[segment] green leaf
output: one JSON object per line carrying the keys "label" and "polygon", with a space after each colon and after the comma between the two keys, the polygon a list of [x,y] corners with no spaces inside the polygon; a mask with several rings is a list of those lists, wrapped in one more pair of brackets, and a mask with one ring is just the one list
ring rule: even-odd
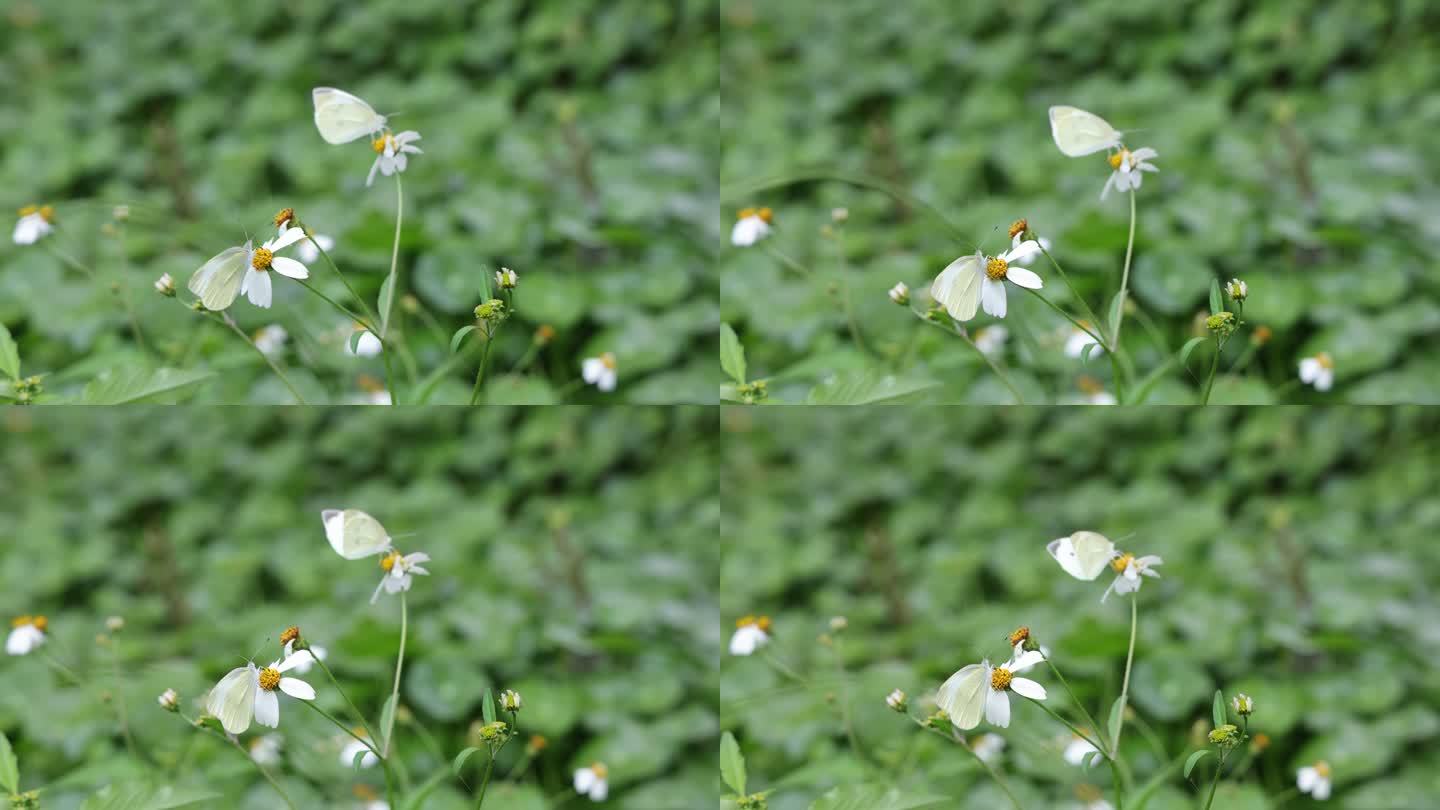
{"label": "green leaf", "polygon": [[1083,763],[1086,768],[1094,768],[1106,755],[1099,751],[1091,751],[1086,754],[1082,760]]}
{"label": "green leaf", "polygon": [[20,359],[17,346],[8,329],[0,323],[0,372],[4,372],[10,378],[16,380],[20,379]]}
{"label": "green leaf", "polygon": [[485,723],[489,724],[496,721],[496,710],[493,695],[491,689],[487,687],[484,693],[482,704],[482,713]]}
{"label": "green leaf", "polygon": [[1109,309],[1109,329],[1108,337],[1111,342],[1117,333],[1121,322],[1123,313],[1124,299],[1118,291],[1112,299]]}
{"label": "green leaf", "polygon": [[1189,356],[1198,346],[1208,340],[1208,336],[1201,336],[1192,338],[1185,343],[1178,354],[1179,360],[1179,364],[1182,370],[1186,367],[1186,363]]}
{"label": "green leaf", "polygon": [[380,733],[385,737],[379,743],[378,747],[380,751],[388,753],[389,747],[389,738],[394,726],[394,718],[398,694],[392,693],[386,700],[382,708],[380,723]]}
{"label": "green leaf", "polygon": [[1209,290],[1209,302],[1211,314],[1217,314],[1224,311],[1223,299],[1220,286],[1218,280],[1212,277]]}
{"label": "green leaf", "polygon": [[1227,714],[1223,694],[1221,690],[1217,689],[1214,694],[1212,708],[1212,717],[1214,721],[1214,727],[1219,728],[1227,723]]}
{"label": "green leaf", "polygon": [[1089,360],[1092,352],[1101,347],[1096,343],[1090,343],[1083,346],[1081,353],[1082,365],[1088,365]]}
{"label": "green leaf", "polygon": [[1186,761],[1183,770],[1184,778],[1189,779],[1192,771],[1198,762],[1212,752],[1208,749],[1202,749],[1191,754]]}
{"label": "green leaf", "polygon": [[906,398],[940,384],[934,380],[897,377],[891,374],[872,371],[864,371],[835,376],[821,383],[811,390],[808,396],[808,403],[818,405],[857,405]]}
{"label": "green leaf", "polygon": [[107,371],[90,382],[80,397],[79,404],[100,405],[112,405],[156,400],[173,401],[184,391],[208,380],[215,375],[212,371],[162,368],[157,370],[137,369]]}
{"label": "green leaf", "polygon": [[727,323],[722,323],[721,328],[720,351],[720,358],[722,369],[737,383],[743,385],[746,381],[746,362],[743,347],[732,327]]}
{"label": "green leaf", "polygon": [[18,762],[8,739],[4,733],[0,731],[0,786],[4,787],[12,794],[19,793],[19,777]]}
{"label": "green leaf", "polygon": [[377,301],[378,310],[381,321],[380,328],[382,340],[388,337],[388,321],[390,316],[394,293],[393,288],[394,275],[387,275],[381,286]]}
{"label": "green leaf", "polygon": [[358,772],[362,767],[362,763],[365,756],[373,753],[368,748],[356,752],[352,759],[352,768]]}
{"label": "green leaf", "polygon": [[731,732],[726,731],[722,737],[720,751],[720,766],[722,779],[729,788],[736,794],[742,796],[746,795],[746,783],[747,779],[744,759],[736,740]]}
{"label": "green leaf", "polygon": [[453,334],[450,343],[450,353],[453,354],[458,350],[465,336],[478,328],[472,324],[460,328]]}
{"label": "green leaf", "polygon": [[481,750],[479,747],[467,747],[457,754],[452,763],[452,771],[458,778],[464,765],[470,756]]}
{"label": "green leaf", "polygon": [[1126,697],[1122,695],[1112,705],[1108,722],[1109,744],[1114,752],[1118,753],[1118,743],[1123,725],[1123,716],[1127,704]]}

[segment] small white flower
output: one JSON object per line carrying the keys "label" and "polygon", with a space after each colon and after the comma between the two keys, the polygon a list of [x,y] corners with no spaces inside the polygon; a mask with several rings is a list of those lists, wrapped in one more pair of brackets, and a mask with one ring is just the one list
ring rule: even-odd
{"label": "small white flower", "polygon": [[166,689],[162,694],[157,697],[157,702],[164,710],[173,712],[178,710],[179,704],[179,696],[177,692],[173,689]]}
{"label": "small white flower", "polygon": [[162,295],[168,297],[175,297],[176,293],[176,288],[172,276],[168,273],[163,273],[154,283],[155,290]]}
{"label": "small white flower", "polygon": [[285,644],[283,651],[287,658],[295,655],[296,661],[293,668],[297,674],[305,674],[313,668],[316,661],[324,661],[327,657],[327,650],[323,646],[315,645],[310,645],[308,649],[297,652],[293,650],[294,642],[290,641]]}
{"label": "small white flower", "polygon": [[345,341],[345,351],[348,355],[363,357],[373,357],[379,355],[383,349],[383,345],[379,338],[369,331],[357,326],[355,330],[363,333],[354,341],[353,349],[350,340]]}
{"label": "small white flower", "polygon": [[1101,406],[1111,406],[1119,404],[1117,398],[1110,392],[1103,390],[1096,391],[1084,394],[1082,400],[1083,404]]}
{"label": "small white flower", "polygon": [[[298,257],[301,262],[307,265],[316,261],[320,258],[322,249],[327,253],[332,251],[335,245],[333,237],[321,234],[315,234],[313,238],[314,244],[309,238],[299,242],[297,250]],[[314,243],[318,243],[318,249]]]}
{"label": "small white flower", "polygon": [[1022,643],[1015,645],[1010,661],[1000,667],[992,667],[987,658],[979,664],[966,666],[952,675],[937,691],[937,703],[948,715],[955,726],[965,731],[978,725],[982,712],[985,720],[996,727],[1008,727],[1010,720],[1009,692],[1013,691],[1021,696],[1037,700],[1046,700],[1047,694],[1043,686],[1032,680],[1016,677],[1016,673],[1023,672],[1045,660],[1040,651],[1025,651]]}
{"label": "small white flower", "polygon": [[26,245],[33,244],[53,231],[54,213],[52,206],[29,205],[19,210],[19,217],[13,233],[13,241],[18,245]]}
{"label": "small white flower", "polygon": [[1113,805],[1104,799],[1096,799],[1086,803],[1084,806],[1084,810],[1114,810]]}
{"label": "small white flower", "polygon": [[910,296],[910,291],[907,285],[903,282],[899,282],[888,291],[889,298],[895,303],[901,305],[909,304]]}
{"label": "small white flower", "polygon": [[904,712],[908,703],[907,696],[903,691],[897,688],[887,695],[886,700],[886,705],[891,709],[898,712]]}
{"label": "small white flower", "polygon": [[312,700],[316,697],[315,691],[307,682],[283,675],[298,663],[294,655],[261,668],[257,668],[253,662],[247,662],[246,667],[233,669],[218,682],[207,697],[206,708],[208,713],[220,719],[225,730],[232,734],[240,734],[249,727],[252,714],[256,724],[277,729],[279,722],[279,701],[275,693],[277,689],[297,699]]}
{"label": "small white flower", "polygon": [[1237,279],[1232,279],[1226,285],[1226,292],[1233,301],[1242,302],[1248,297],[1248,285],[1244,281]]}
{"label": "small white flower", "polygon": [[1098,750],[1094,745],[1081,737],[1073,736],[1064,749],[1063,756],[1066,762],[1071,765],[1078,766],[1082,765],[1087,755]]}
{"label": "small white flower", "polygon": [[523,707],[523,700],[520,694],[513,690],[505,690],[500,694],[498,702],[503,711],[512,712],[517,712]]}
{"label": "small white flower", "polygon": [[25,655],[44,644],[46,640],[46,631],[48,627],[48,620],[43,616],[31,616],[25,615],[12,620],[12,629],[7,638],[5,647],[7,654],[14,656]]}
{"label": "small white flower", "polygon": [[[1064,350],[1066,356],[1072,358],[1081,358],[1087,346],[1093,345],[1097,347],[1089,352],[1091,359],[1103,354],[1104,350],[1094,336],[1082,329],[1074,326],[1066,339]],[[1085,323],[1086,328],[1091,328],[1089,324]]]}
{"label": "small white flower", "polygon": [[737,221],[732,229],[731,240],[733,245],[743,247],[751,246],[768,236],[772,232],[773,214],[771,208],[745,208],[738,212]]}
{"label": "small white flower", "polygon": [[1247,716],[1254,713],[1254,701],[1252,697],[1244,693],[1237,693],[1232,699],[1231,704],[1236,713],[1243,716]]}
{"label": "small white flower", "polygon": [[412,142],[420,140],[421,136],[415,131],[404,131],[395,135],[386,132],[371,142],[377,156],[367,177],[366,186],[372,185],[377,170],[387,177],[406,169],[408,160],[407,154],[419,154],[423,152],[417,147],[413,146]]}
{"label": "small white flower", "polygon": [[1142,172],[1158,172],[1158,168],[1146,161],[1159,156],[1155,149],[1147,147],[1139,149],[1132,152],[1122,146],[1117,152],[1109,156],[1108,161],[1113,170],[1102,191],[1101,200],[1105,199],[1112,187],[1121,193],[1140,188],[1143,176]]}
{"label": "small white flower", "polygon": [[253,341],[257,349],[267,356],[272,356],[282,351],[289,334],[282,326],[275,324],[264,326],[253,335]]}
{"label": "small white flower", "polygon": [[993,356],[1002,352],[1008,339],[1008,331],[1003,325],[990,325],[977,330],[973,336],[973,340],[977,348],[986,356]]}
{"label": "small white flower", "polygon": [[612,352],[604,352],[599,357],[583,359],[582,368],[582,377],[586,383],[595,385],[601,392],[609,392],[614,390],[617,384],[616,359]]}
{"label": "small white flower", "polygon": [[[360,765],[363,769],[372,767],[380,761],[369,746],[353,737],[345,736],[339,757],[340,764],[347,768],[353,767],[356,755],[364,752]],[[364,730],[354,730],[360,736],[365,737]]]}
{"label": "small white flower", "polygon": [[736,629],[729,643],[729,653],[738,656],[749,656],[769,642],[770,638],[771,621],[769,616],[745,616],[736,622]]}
{"label": "small white flower", "polygon": [[495,273],[496,285],[502,289],[514,289],[518,287],[518,274],[510,268],[502,268]]}
{"label": "small white flower", "polygon": [[1005,739],[994,733],[985,733],[974,739],[970,744],[972,752],[984,763],[993,764],[1001,755],[1006,745]]}
{"label": "small white flower", "polygon": [[587,767],[578,769],[574,773],[574,788],[579,794],[584,795],[596,802],[603,801],[608,795],[608,769],[604,764],[597,762]]}
{"label": "small white flower", "polygon": [[1118,575],[1102,596],[1102,604],[1112,591],[1122,595],[1138,591],[1142,583],[1142,576],[1159,578],[1159,573],[1153,568],[1163,563],[1162,557],[1152,555],[1137,557],[1129,553],[1123,553],[1111,560],[1110,565]]}
{"label": "small white flower", "polygon": [[240,290],[254,305],[264,308],[270,307],[272,300],[272,285],[269,271],[273,270],[293,279],[306,279],[309,275],[308,269],[299,261],[274,254],[303,238],[303,234],[299,228],[291,228],[275,238],[265,242],[258,248],[253,248],[247,241],[248,260]]}
{"label": "small white flower", "polygon": [[1325,352],[1321,352],[1314,356],[1303,358],[1299,364],[1299,378],[1303,383],[1310,384],[1318,391],[1324,392],[1330,390],[1334,381],[1334,364],[1330,355]]}
{"label": "small white flower", "polygon": [[402,556],[399,551],[392,550],[381,559],[380,567],[386,572],[372,596],[371,605],[377,600],[382,590],[390,595],[411,589],[412,574],[429,575],[429,571],[419,565],[430,560],[427,553],[418,552]]}
{"label": "small white flower", "polygon": [[265,734],[253,738],[249,744],[249,752],[252,760],[261,765],[272,765],[280,762],[280,752],[283,742],[282,736],[278,734]]}
{"label": "small white flower", "polygon": [[1332,772],[1327,762],[1319,761],[1313,765],[1300,768],[1297,773],[1297,787],[1303,793],[1310,794],[1314,799],[1324,800],[1330,797],[1332,783],[1331,778]]}
{"label": "small white flower", "polygon": [[1005,318],[1007,311],[1007,296],[1004,280],[1028,289],[1042,289],[1043,283],[1039,276],[1020,265],[1031,259],[1040,252],[1040,245],[1032,239],[1014,244],[1012,249],[990,258],[979,267],[981,288],[980,295],[982,310],[997,318]]}

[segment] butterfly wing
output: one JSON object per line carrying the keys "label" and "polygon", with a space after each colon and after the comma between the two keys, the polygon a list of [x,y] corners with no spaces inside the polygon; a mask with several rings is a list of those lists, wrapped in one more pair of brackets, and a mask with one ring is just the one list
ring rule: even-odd
{"label": "butterfly wing", "polygon": [[944,682],[937,693],[937,703],[949,716],[953,725],[963,730],[973,729],[978,725],[982,717],[987,694],[985,689],[986,671],[983,665],[976,664],[964,667]]}
{"label": "butterfly wing", "polygon": [[347,92],[329,87],[317,87],[312,90],[315,123],[323,139],[330,144],[344,144],[383,129],[387,119],[380,115],[365,101]]}
{"label": "butterfly wing", "polygon": [[1063,154],[1072,157],[1079,157],[1119,146],[1122,134],[1101,117],[1072,106],[1052,106],[1049,111],[1052,135],[1057,146]]}
{"label": "butterfly wing", "polygon": [[358,559],[383,552],[391,546],[390,537],[379,521],[361,510],[348,509],[343,510],[323,510],[322,517],[328,540],[336,552],[346,559]]}
{"label": "butterfly wing", "polygon": [[1115,546],[1109,539],[1098,533],[1089,531],[1082,531],[1072,534],[1071,538],[1078,568],[1080,569],[1080,579],[1093,580],[1103,572],[1115,555]]}
{"label": "butterfly wing", "polygon": [[249,251],[242,247],[231,247],[213,257],[192,276],[188,284],[188,289],[200,298],[203,305],[211,311],[220,311],[229,307],[237,297],[244,272]]}
{"label": "butterfly wing", "polygon": [[947,266],[935,279],[931,287],[931,297],[943,306],[951,317],[959,321],[967,321],[974,318],[978,309],[980,290],[980,258],[977,254],[960,257]]}
{"label": "butterfly wing", "polygon": [[206,703],[206,712],[219,719],[226,731],[232,734],[242,734],[248,727],[252,717],[257,688],[255,676],[251,665],[246,667],[233,669],[210,691]]}

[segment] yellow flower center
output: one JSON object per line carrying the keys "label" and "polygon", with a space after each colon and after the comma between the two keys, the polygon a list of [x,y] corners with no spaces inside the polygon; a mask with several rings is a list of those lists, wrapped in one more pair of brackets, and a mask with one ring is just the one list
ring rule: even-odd
{"label": "yellow flower center", "polygon": [[278,227],[288,221],[294,219],[294,209],[291,207],[287,207],[280,210],[273,219],[273,224]]}
{"label": "yellow flower center", "polygon": [[21,208],[18,211],[18,215],[23,218],[31,215],[37,213],[39,209],[38,206],[32,204]]}
{"label": "yellow flower center", "polygon": [[988,260],[986,267],[986,274],[988,278],[994,281],[998,281],[1005,278],[1008,270],[1008,263],[1003,259],[997,257],[993,257]]}
{"label": "yellow flower center", "polygon": [[1000,667],[993,670],[991,678],[991,688],[996,691],[1002,691],[1008,689],[1013,679],[1013,674],[1007,669]]}
{"label": "yellow flower center", "polygon": [[1129,164],[1131,161],[1131,153],[1122,147],[1119,151],[1109,156],[1107,159],[1112,169],[1119,170],[1123,164]]}
{"label": "yellow flower center", "polygon": [[402,555],[397,551],[392,551],[380,560],[380,566],[384,571],[388,573],[392,571],[396,564],[401,563]]}
{"label": "yellow flower center", "polygon": [[1012,239],[1017,235],[1021,234],[1028,230],[1028,221],[1023,218],[1015,221],[1009,228],[1008,234]]}
{"label": "yellow flower center", "polygon": [[616,360],[614,354],[606,351],[599,358],[604,366],[610,370],[616,370]]}
{"label": "yellow flower center", "polygon": [[32,623],[32,617],[28,615],[15,617],[12,621],[12,626],[17,628],[23,626],[28,625]]}
{"label": "yellow flower center", "polygon": [[1113,570],[1117,573],[1124,573],[1129,564],[1134,560],[1133,554],[1125,553],[1112,560],[1110,564]]}
{"label": "yellow flower center", "polygon": [[742,628],[750,626],[754,626],[763,631],[768,633],[771,628],[772,624],[770,617],[763,615],[757,617],[752,615],[748,615],[737,620],[736,624],[737,628]]}
{"label": "yellow flower center", "polygon": [[1011,647],[1015,645],[1023,642],[1029,638],[1030,634],[1028,626],[1022,626],[1009,635],[1008,640]]}
{"label": "yellow flower center", "polygon": [[252,267],[258,271],[268,271],[271,267],[273,259],[273,252],[265,247],[255,248],[252,259]]}
{"label": "yellow flower center", "polygon": [[1100,381],[1093,377],[1088,375],[1081,375],[1076,381],[1077,388],[1083,393],[1092,396],[1102,393],[1104,389],[1103,385]]}
{"label": "yellow flower center", "polygon": [[597,778],[601,780],[606,780],[608,777],[608,768],[602,763],[596,762],[591,765],[590,768]]}
{"label": "yellow flower center", "polygon": [[265,667],[259,671],[259,687],[267,691],[274,691],[279,685],[281,678],[281,673],[277,670],[271,667]]}
{"label": "yellow flower center", "polygon": [[46,205],[40,207],[39,212],[42,218],[47,222],[54,222],[54,210],[52,206]]}
{"label": "yellow flower center", "polygon": [[762,207],[758,208],[752,207],[748,207],[740,210],[737,214],[737,220],[742,220],[751,217],[756,217],[769,224],[773,222],[773,212],[771,208],[767,207]]}
{"label": "yellow flower center", "polygon": [[1103,795],[1101,791],[1096,787],[1092,785],[1082,783],[1075,787],[1075,795],[1080,801],[1093,803],[1102,799]]}
{"label": "yellow flower center", "polygon": [[300,634],[298,626],[290,626],[280,634],[280,642],[282,646],[299,638]]}
{"label": "yellow flower center", "polygon": [[1333,360],[1329,354],[1321,351],[1315,358],[1322,368],[1327,369],[1333,369],[1334,367]]}
{"label": "yellow flower center", "polygon": [[1319,761],[1314,766],[1317,773],[1321,778],[1329,779],[1332,773],[1331,768],[1326,761]]}

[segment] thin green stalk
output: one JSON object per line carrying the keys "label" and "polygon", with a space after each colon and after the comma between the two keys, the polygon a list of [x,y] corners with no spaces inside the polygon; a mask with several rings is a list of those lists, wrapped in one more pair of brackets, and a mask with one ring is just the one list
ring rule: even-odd
{"label": "thin green stalk", "polygon": [[121,689],[122,683],[117,639],[111,635],[109,644],[112,660],[112,668],[115,681],[115,688],[113,692],[113,701],[116,707],[122,733],[129,754],[133,757],[140,759],[148,765],[153,764],[148,755],[141,755],[131,734],[125,702]]}
{"label": "thin green stalk", "polygon": [[800,169],[775,177],[739,185],[724,197],[728,199],[753,195],[763,191],[802,182],[823,181],[835,181],[858,187],[879,191],[908,206],[925,211],[943,224],[956,237],[963,240],[968,238],[968,234],[948,218],[937,208],[912,195],[895,185],[883,180],[862,175],[849,174],[826,168]]}
{"label": "thin green stalk", "polygon": [[796,260],[771,245],[767,242],[762,242],[766,252],[793,272],[810,279],[813,275],[812,271]]}
{"label": "thin green stalk", "polygon": [[351,728],[317,705],[314,700],[303,700],[301,702],[324,717],[346,734],[362,744],[378,757],[382,756],[375,746],[373,742],[355,733]]}
{"label": "thin green stalk", "polygon": [[[1070,291],[1085,311],[1085,316],[1091,324],[1095,324],[1097,329],[1103,332],[1099,318],[1083,297],[1071,282],[1061,266],[1042,244],[1041,251],[1050,262]],[[1107,352],[1111,351],[1111,347],[1103,339],[1099,342]]]}
{"label": "thin green stalk", "polygon": [[767,650],[762,653],[762,658],[775,669],[783,675],[799,683],[806,684],[806,679],[797,673]]}
{"label": "thin green stalk", "polygon": [[1115,810],[1123,810],[1124,804],[1124,785],[1126,780],[1122,778],[1121,772],[1114,756],[1106,753],[1098,740],[1092,739],[1073,724],[1048,707],[1044,702],[1026,697],[1030,702],[1040,707],[1048,714],[1071,730],[1076,736],[1085,741],[1097,749],[1105,759],[1110,768],[1116,793]]}
{"label": "thin green stalk", "polygon": [[364,715],[356,706],[348,695],[339,684],[333,673],[323,661],[311,651],[312,658],[332,682],[337,691],[345,701],[360,723],[366,734],[372,742],[370,746],[373,752],[374,748],[373,741],[375,737],[373,730],[369,727]]}
{"label": "thin green stalk", "polygon": [[[120,301],[126,313],[129,324],[136,342],[143,352],[149,353],[149,349],[144,339],[131,299],[120,282],[114,282],[112,292]],[[42,240],[42,243],[50,253],[65,263],[85,274],[90,281],[99,283],[101,279],[96,271],[53,245],[50,240]],[[123,241],[121,249],[123,254]]]}
{"label": "thin green stalk", "polygon": [[1085,741],[1096,748],[1101,754],[1105,755],[1107,759],[1111,758],[1100,744],[1098,740],[1085,733],[1071,722],[1050,708],[1042,701],[1026,697],[1025,699],[1038,706],[1054,719],[1064,725],[1077,737]]}
{"label": "thin green stalk", "polygon": [[[1121,707],[1128,707],[1128,686],[1131,674],[1138,622],[1138,600],[1135,594],[1131,594],[1132,622],[1124,674],[1122,684]],[[1118,754],[1118,748],[1120,740],[1120,733],[1123,729],[1124,721],[1124,709],[1122,708],[1120,720],[1115,731],[1115,738],[1111,741],[1112,745],[1111,754],[1112,758]]]}
{"label": "thin green stalk", "polygon": [[314,238],[307,227],[305,232],[307,239],[311,244],[327,262],[333,271],[340,279],[352,296],[365,311],[369,319],[367,328],[374,333],[373,324],[377,317],[364,298],[358,293],[325,250]]}
{"label": "thin green stalk", "polygon": [[850,697],[849,684],[844,665],[840,640],[837,638],[833,640],[833,650],[835,657],[837,674],[841,687],[841,716],[844,729],[853,754],[860,760],[870,762],[869,758],[860,744],[854,728],[850,704]]}
{"label": "thin green stalk", "polygon": [[1136,225],[1136,195],[1133,189],[1129,194],[1130,202],[1130,221],[1126,252],[1122,273],[1122,281],[1119,294],[1120,305],[1114,326],[1114,333],[1112,337],[1113,345],[1118,348],[1120,344],[1120,336],[1124,315],[1124,305],[1127,300],[1128,283]]}
{"label": "thin green stalk", "polygon": [[1103,346],[1106,345],[1104,339],[1095,331],[1057,305],[1037,290],[1026,288],[1021,288],[1039,299],[1079,329],[1094,339]]}
{"label": "thin green stalk", "polygon": [[[1079,710],[1099,741],[1103,743],[1104,739],[1100,726],[1075,694],[1064,677],[1050,659],[1046,656],[1045,661],[1054,675],[1059,680],[1071,701]],[[1097,745],[1103,753],[1106,748]]]}
{"label": "thin green stalk", "polygon": [[953,325],[949,328],[932,320],[924,314],[911,309],[912,314],[916,316],[921,322],[958,337],[973,348],[990,369],[1010,391],[1015,396],[1017,404],[1025,404],[1024,398],[1018,388],[993,360],[975,344],[973,340],[964,332]]}
{"label": "thin green stalk", "polygon": [[863,339],[854,311],[848,275],[848,265],[846,259],[844,247],[844,234],[843,229],[836,229],[835,239],[839,264],[843,307],[851,337],[857,348],[868,355],[872,353]]}
{"label": "thin green stalk", "polygon": [[41,657],[53,668],[64,675],[71,680],[73,684],[80,686],[84,686],[84,680],[70,668],[51,655],[42,648],[40,652]]}
{"label": "thin green stalk", "polygon": [[1204,806],[1204,810],[1210,810],[1213,802],[1216,790],[1229,751],[1222,751],[1216,768],[1213,776],[1207,798]]}
{"label": "thin green stalk", "polygon": [[469,404],[473,406],[478,404],[479,398],[488,364],[492,345],[495,338],[495,334],[488,334],[485,339],[485,344],[482,353],[481,362],[478,369]]}
{"label": "thin green stalk", "polygon": [[386,727],[384,731],[384,751],[383,756],[388,758],[392,742],[394,717],[398,710],[398,695],[402,674],[407,634],[408,626],[408,613],[406,593],[401,590],[400,597],[402,614],[400,643],[391,698],[392,710]]}
{"label": "thin green stalk", "polygon": [[299,810],[286,792],[264,766],[255,760],[251,755],[233,736],[221,733],[211,728],[197,723],[195,719],[188,716],[181,712],[180,716],[184,719],[193,727],[208,733],[214,734],[236,750],[261,773],[282,798],[286,805],[292,810]]}
{"label": "thin green stalk", "polygon": [[491,752],[482,779],[475,808],[478,810],[482,807],[488,787],[494,768],[496,752]]}
{"label": "thin green stalk", "polygon": [[1006,796],[1017,810],[1023,810],[1023,806],[1009,788],[1001,776],[962,739],[955,732],[952,728],[949,734],[930,727],[921,720],[910,715],[910,719],[922,728],[954,743],[971,754]]}
{"label": "thin green stalk", "polygon": [[1200,405],[1207,405],[1211,394],[1213,383],[1217,373],[1221,351],[1221,346],[1219,340],[1217,339],[1207,377],[1202,390]]}
{"label": "thin green stalk", "polygon": [[348,309],[323,293],[304,279],[295,279],[299,284],[329,304],[349,320],[362,326],[367,330],[379,337],[373,324],[364,317]]}
{"label": "thin green stalk", "polygon": [[[403,214],[403,189],[400,173],[396,173],[397,206],[396,223],[392,248],[392,260],[387,282],[389,297],[385,304],[383,312],[379,313],[381,320],[381,332],[379,336],[384,344],[390,335],[389,328],[395,299],[398,294],[398,252],[402,230]],[[393,371],[389,348],[387,344],[382,351],[382,357],[385,367],[393,405],[401,405],[396,378]]]}
{"label": "thin green stalk", "polygon": [[228,313],[213,313],[206,310],[205,314],[215,320],[222,323],[238,336],[258,354],[288,389],[301,405],[309,404],[287,377],[267,354],[258,347],[250,337],[241,330]]}

